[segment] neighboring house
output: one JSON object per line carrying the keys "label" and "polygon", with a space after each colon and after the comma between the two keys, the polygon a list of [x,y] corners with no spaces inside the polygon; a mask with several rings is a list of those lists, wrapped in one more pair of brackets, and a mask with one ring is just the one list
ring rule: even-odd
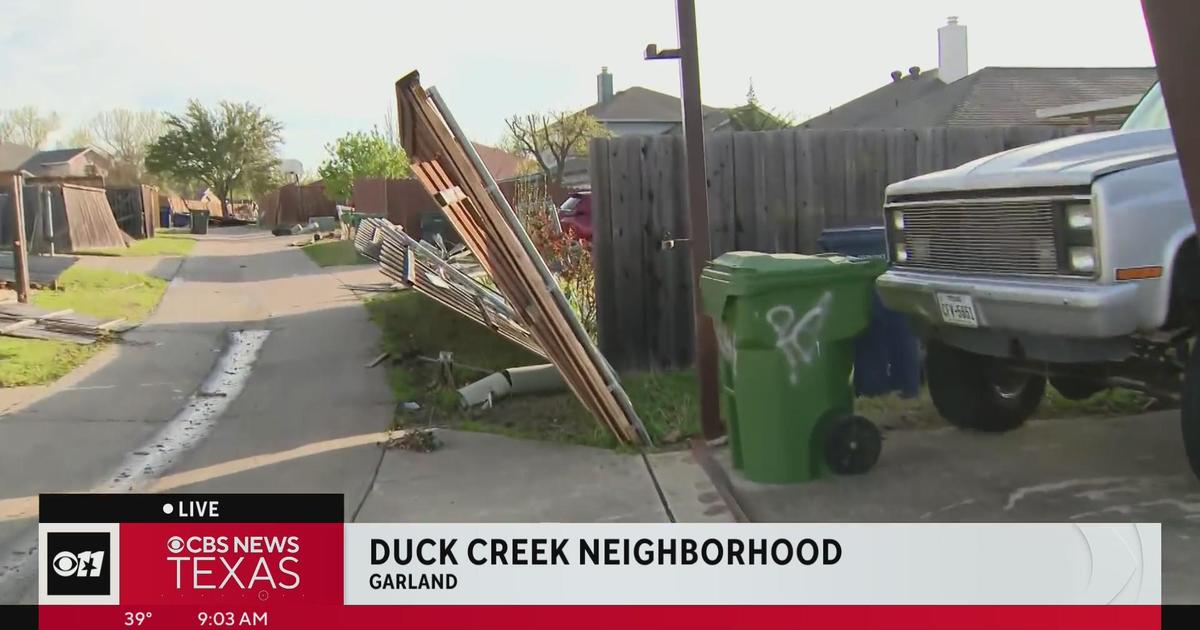
{"label": "neighboring house", "polygon": [[[949,126],[1072,125],[1093,123],[1101,127],[1117,127],[1134,103],[1157,79],[1155,67],[1102,68],[985,67],[973,73],[968,72],[966,27],[951,16],[947,25],[939,29],[939,69],[923,71],[913,66],[907,73],[893,72],[891,83],[802,123],[800,127],[820,129],[873,128],[923,128]],[[1114,100],[1128,109],[1083,107],[1084,117],[1074,116],[1072,106],[1099,101],[1110,102]]]}
{"label": "neighboring house", "polygon": [[498,148],[476,142],[471,143],[485,166],[496,181],[501,181],[513,178],[522,174],[526,159],[519,155],[513,154]]}
{"label": "neighboring house", "polygon": [[[598,120],[613,136],[682,134],[682,105],[679,97],[636,86],[614,93],[612,74],[603,66],[597,78],[597,102],[583,110]],[[590,186],[590,160],[586,157],[572,157],[567,160],[563,183],[566,188],[580,188]],[[722,130],[729,124],[729,117],[725,110],[702,105],[707,132]]]}
{"label": "neighboring house", "polygon": [[20,144],[12,143],[0,142],[0,172],[6,172],[17,171],[23,168],[25,163],[34,155],[37,153],[36,149]]}
{"label": "neighboring house", "polygon": [[37,178],[104,178],[112,169],[113,161],[101,151],[92,147],[75,148],[40,151],[28,158],[22,168]]}
{"label": "neighboring house", "polygon": [[[605,66],[597,77],[597,102],[583,111],[599,120],[614,136],[633,135],[654,135],[682,133],[681,101],[678,97],[637,86],[613,93],[613,76]],[[702,105],[707,131],[716,131],[729,122],[724,110]]]}

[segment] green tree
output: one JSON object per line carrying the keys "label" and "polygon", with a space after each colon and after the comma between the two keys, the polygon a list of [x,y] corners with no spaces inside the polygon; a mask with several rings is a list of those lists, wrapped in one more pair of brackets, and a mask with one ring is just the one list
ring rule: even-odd
{"label": "green tree", "polygon": [[594,138],[612,135],[603,124],[592,116],[582,111],[574,112],[556,112],[534,113],[518,116],[513,116],[506,120],[508,134],[502,145],[507,149],[518,153],[534,161],[548,182],[561,187],[568,157],[587,156],[589,141]]}
{"label": "green tree", "polygon": [[747,94],[747,101],[744,105],[726,110],[730,120],[730,125],[734,131],[766,131],[793,128],[796,124],[794,117],[789,114],[781,114],[762,107],[757,98],[752,81]]}
{"label": "green tree", "polygon": [[145,160],[146,168],[158,176],[171,181],[200,183],[209,187],[224,202],[228,202],[233,191],[257,189],[279,179],[277,153],[281,140],[282,124],[265,114],[260,107],[249,103],[221,102],[216,109],[210,110],[191,99],[182,115],[166,114],[165,132],[150,144]]}
{"label": "green tree", "polygon": [[403,178],[412,174],[407,155],[401,147],[388,140],[376,127],[369,132],[360,131],[348,133],[325,147],[330,157],[322,163],[318,170],[328,195],[335,200],[345,201],[350,198],[355,178],[368,177]]}

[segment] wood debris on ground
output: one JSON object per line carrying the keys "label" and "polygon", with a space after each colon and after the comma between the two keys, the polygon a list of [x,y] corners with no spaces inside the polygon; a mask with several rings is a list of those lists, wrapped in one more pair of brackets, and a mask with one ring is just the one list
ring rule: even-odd
{"label": "wood debris on ground", "polygon": [[80,315],[69,309],[51,311],[27,304],[12,302],[0,303],[0,335],[23,338],[67,341],[83,345],[87,345],[133,328],[135,324],[129,322],[124,318],[106,320]]}
{"label": "wood debris on ground", "polygon": [[392,431],[383,444],[384,449],[399,449],[425,453],[431,452],[440,448],[442,444],[433,428],[425,428],[421,429],[405,429]]}

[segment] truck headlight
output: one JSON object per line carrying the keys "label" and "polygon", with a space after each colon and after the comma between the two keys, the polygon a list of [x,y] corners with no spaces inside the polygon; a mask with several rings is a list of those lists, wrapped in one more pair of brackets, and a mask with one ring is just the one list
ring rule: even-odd
{"label": "truck headlight", "polygon": [[904,215],[902,211],[896,211],[892,213],[892,223],[893,227],[897,230],[903,230],[905,227],[904,219]]}
{"label": "truck headlight", "polygon": [[1067,205],[1066,213],[1068,227],[1073,230],[1091,230],[1094,222],[1091,204]]}
{"label": "truck headlight", "polygon": [[897,262],[902,263],[906,262],[908,258],[906,245],[903,241],[895,242],[894,249],[894,260]]}
{"label": "truck headlight", "polygon": [[1096,262],[1094,247],[1071,247],[1069,250],[1069,261],[1072,271],[1084,273],[1094,273]]}

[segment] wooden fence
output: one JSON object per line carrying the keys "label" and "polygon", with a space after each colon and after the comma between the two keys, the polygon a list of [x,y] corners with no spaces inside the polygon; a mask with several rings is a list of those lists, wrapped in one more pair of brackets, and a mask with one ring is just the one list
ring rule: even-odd
{"label": "wooden fence", "polygon": [[[868,130],[795,130],[715,134],[707,140],[708,188],[712,256],[735,250],[817,253],[821,231],[827,228],[880,224],[885,186],[891,183],[959,165],[1010,148],[1088,131],[1084,128],[1025,126]],[[603,354],[618,369],[668,368],[690,364],[692,355],[691,279],[687,243],[664,249],[664,241],[683,238],[687,191],[682,138],[678,136],[629,136],[591,141],[591,169],[599,343]]]}
{"label": "wooden fence", "polygon": [[144,185],[121,187],[110,187],[105,190],[108,200],[118,225],[123,232],[136,239],[153,237],[160,223],[159,194],[157,187]]}

